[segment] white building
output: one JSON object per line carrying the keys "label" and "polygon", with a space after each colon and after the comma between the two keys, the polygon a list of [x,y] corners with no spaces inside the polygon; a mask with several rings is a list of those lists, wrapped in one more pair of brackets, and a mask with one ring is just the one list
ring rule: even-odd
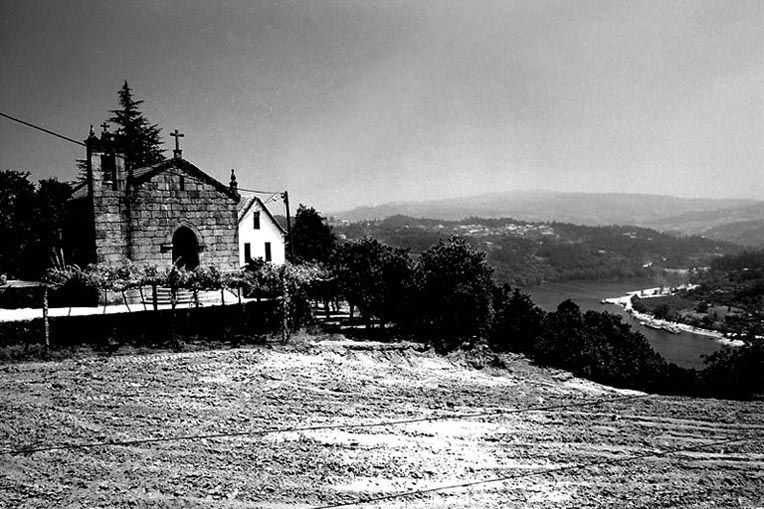
{"label": "white building", "polygon": [[256,197],[243,198],[240,203],[238,229],[239,233],[239,261],[241,266],[245,266],[249,261],[259,258],[277,264],[283,264],[285,260],[285,252],[286,232],[276,220],[260,199]]}

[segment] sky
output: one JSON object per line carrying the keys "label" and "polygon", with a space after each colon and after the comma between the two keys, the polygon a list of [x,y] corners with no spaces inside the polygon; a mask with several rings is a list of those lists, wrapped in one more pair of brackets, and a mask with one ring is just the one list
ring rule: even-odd
{"label": "sky", "polygon": [[[183,156],[226,184],[234,167],[241,187],[289,191],[291,201],[330,211],[394,201],[434,199],[522,189],[666,194],[687,197],[764,199],[764,2],[759,0],[621,1],[468,0],[240,1],[0,1],[0,111],[80,140],[86,138],[89,125],[102,123],[117,104],[117,91],[127,79],[149,120],[162,126],[165,145],[172,149],[171,130],[181,130]],[[30,171],[33,178],[74,179],[74,160],[83,156],[83,148],[0,118],[0,168]]]}

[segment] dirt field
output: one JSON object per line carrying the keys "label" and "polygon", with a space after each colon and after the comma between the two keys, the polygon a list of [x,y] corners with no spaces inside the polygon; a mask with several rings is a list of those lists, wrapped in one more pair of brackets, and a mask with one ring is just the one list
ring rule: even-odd
{"label": "dirt field", "polygon": [[[269,433],[230,437],[53,450],[0,456],[0,505],[7,507],[146,507],[264,508],[317,507],[416,490],[509,476],[511,480],[362,504],[357,507],[491,508],[668,507],[764,507],[764,404],[658,397],[613,403],[376,427]],[[445,357],[400,346],[324,340],[318,343],[278,347],[87,358],[57,362],[0,366],[0,445],[3,449],[235,432],[326,424],[352,424],[574,403],[634,395],[571,377],[565,373],[539,369],[516,357],[506,358],[507,369],[474,369],[462,353]],[[528,473],[592,462],[617,461],[638,455],[741,437],[753,437],[757,440],[613,464],[534,475]]]}

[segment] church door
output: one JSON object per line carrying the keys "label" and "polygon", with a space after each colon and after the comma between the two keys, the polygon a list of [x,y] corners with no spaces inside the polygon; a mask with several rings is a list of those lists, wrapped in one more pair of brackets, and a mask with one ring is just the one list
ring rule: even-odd
{"label": "church door", "polygon": [[173,236],[173,245],[172,252],[173,264],[178,267],[188,270],[192,270],[199,265],[199,244],[195,234],[192,230],[184,226],[176,230]]}

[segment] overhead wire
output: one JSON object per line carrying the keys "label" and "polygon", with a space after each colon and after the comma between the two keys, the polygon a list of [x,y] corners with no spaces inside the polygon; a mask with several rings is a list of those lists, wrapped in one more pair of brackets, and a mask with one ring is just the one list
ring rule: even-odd
{"label": "overhead wire", "polygon": [[37,447],[25,447],[0,450],[0,454],[11,455],[28,454],[58,450],[82,449],[98,447],[143,445],[143,444],[237,437],[326,430],[333,429],[364,429],[427,422],[519,414],[529,412],[557,410],[587,406],[613,403],[648,398],[652,394],[637,394],[607,399],[600,398],[583,401],[507,409],[497,409],[479,412],[442,414],[405,419],[364,423],[343,423],[315,425],[308,426],[221,432],[217,433],[148,438],[128,440],[116,440],[81,443],[62,443]]}
{"label": "overhead wire", "polygon": [[50,135],[63,139],[81,146],[86,146],[86,144],[82,142],[69,137],[48,129],[32,123],[23,120],[2,112],[0,112],[0,116],[4,117],[16,122],[32,128],[43,132]]}
{"label": "overhead wire", "polygon": [[[29,122],[0,111],[0,116],[48,134],[81,146],[85,147],[88,146],[84,143],[36,124]],[[269,195],[273,196],[282,194],[282,191],[270,191],[242,188],[237,188],[241,192],[246,192],[264,195]],[[189,175],[182,175],[185,177],[198,182],[206,183]]]}
{"label": "overhead wire", "polygon": [[[278,196],[280,196],[284,193],[281,191],[259,191],[243,188],[237,188],[238,191],[241,192],[257,194],[264,195],[270,195],[269,199],[264,201],[266,202],[272,198]],[[175,172],[168,168],[169,169],[164,170],[176,176],[181,176],[195,182],[205,184],[209,183],[200,179],[184,173]]]}

